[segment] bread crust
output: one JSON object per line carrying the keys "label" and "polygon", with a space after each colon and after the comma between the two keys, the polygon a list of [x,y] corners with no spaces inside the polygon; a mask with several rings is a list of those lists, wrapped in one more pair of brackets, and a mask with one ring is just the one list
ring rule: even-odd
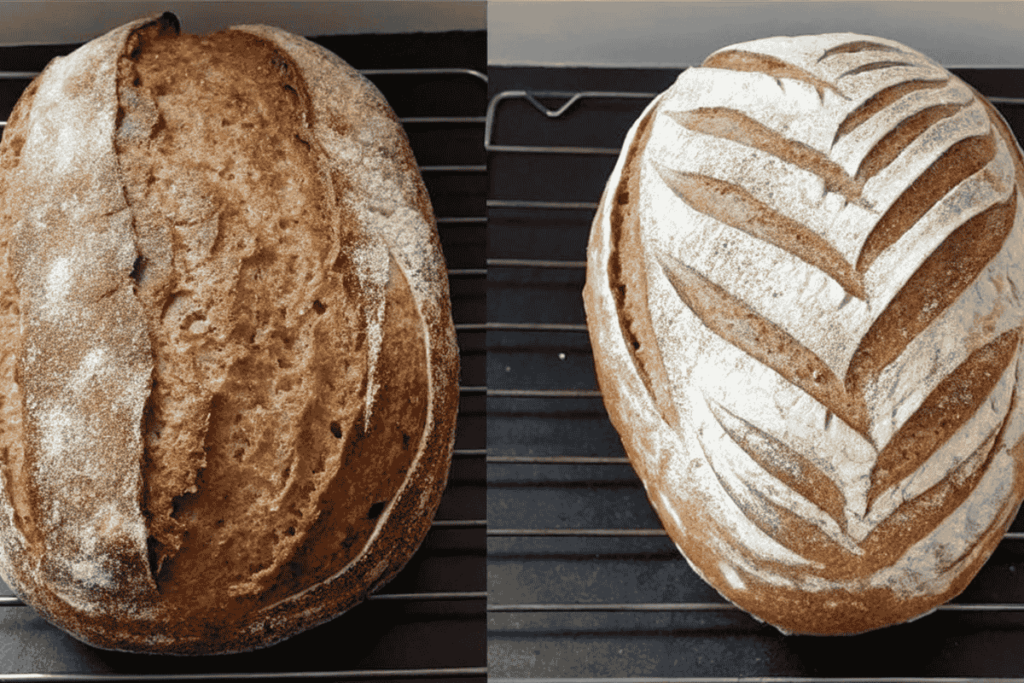
{"label": "bread crust", "polygon": [[[0,573],[16,593],[54,624],[87,643],[107,649],[174,654],[222,654],[266,646],[336,617],[382,586],[405,565],[428,531],[448,477],[458,401],[458,355],[444,264],[430,203],[400,123],[374,86],[329,51],[301,38],[266,26],[239,26],[215,37],[180,39],[177,19],[169,13],[129,23],[50,63],[17,104],[0,147],[0,233],[5,261],[0,271],[0,334],[4,335],[0,476]],[[261,59],[247,68],[270,84],[236,120],[225,112],[224,131],[266,115],[295,148],[264,209],[256,196],[244,202],[244,187],[204,177],[216,155],[190,152],[185,129],[165,130],[178,105],[159,72],[142,69],[147,51],[172,50],[188,59],[216,59],[216,42],[226,41]],[[258,162],[262,131],[241,138],[236,170]],[[277,123],[264,109],[283,97],[295,103],[295,115]],[[181,160],[177,168],[150,164],[154,153]]]}
{"label": "bread crust", "polygon": [[[1024,426],[1018,397],[1022,310],[1013,289],[1021,282],[1024,169],[1020,149],[994,107],[938,66],[899,43],[853,33],[760,40],[722,49],[652,102],[628,134],[593,223],[584,296],[597,376],[609,414],[665,528],[695,571],[733,603],[787,633],[852,634],[918,618],[960,593],[994,549],[1024,499]],[[669,420],[666,401],[678,412],[678,425]]]}

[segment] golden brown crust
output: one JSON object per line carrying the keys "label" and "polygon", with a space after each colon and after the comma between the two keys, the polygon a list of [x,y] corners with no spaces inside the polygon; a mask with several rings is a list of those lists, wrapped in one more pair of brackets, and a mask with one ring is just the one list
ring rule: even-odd
{"label": "golden brown crust", "polygon": [[[32,450],[18,451],[23,414],[18,398],[33,380],[11,354],[0,359],[5,374],[0,460],[1,568],[12,586],[51,621],[87,642],[103,648],[178,654],[225,653],[262,647],[339,615],[382,585],[408,561],[428,530],[447,478],[458,402],[458,358],[448,299],[446,274],[427,194],[401,127],[377,90],[338,58],[308,41],[269,27],[240,27],[206,37],[180,36],[172,14],[124,26],[65,59],[64,71],[91,76],[95,157],[111,169],[104,178],[90,176],[96,163],[73,172],[99,185],[116,207],[120,245],[115,300],[123,351],[144,371],[133,422],[111,419],[111,426],[134,435],[135,451],[120,459],[134,474],[135,487],[116,500],[135,514],[133,569],[116,591],[101,593],[64,575],[56,591],[33,557],[61,527],[33,527],[45,506]],[[0,150],[6,184],[0,187],[2,225],[18,224],[40,175],[25,171],[27,120],[49,109],[70,122],[78,112],[41,99],[51,66],[19,102]],[[7,273],[46,283],[46,270],[20,268],[21,256],[0,274],[0,330],[17,349],[21,321],[38,309]],[[91,301],[85,307],[98,321],[115,316]],[[68,244],[84,239],[73,219],[67,222]],[[68,455],[59,464],[64,470],[91,466]],[[5,254],[19,252],[4,233]],[[101,506],[109,491],[89,493]],[[30,243],[53,249],[50,236]]]}

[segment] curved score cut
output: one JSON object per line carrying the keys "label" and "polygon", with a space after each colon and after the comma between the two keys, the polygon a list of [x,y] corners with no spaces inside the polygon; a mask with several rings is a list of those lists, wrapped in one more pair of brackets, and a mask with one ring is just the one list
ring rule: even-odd
{"label": "curved score cut", "polygon": [[854,53],[865,51],[884,51],[901,53],[905,53],[905,51],[896,47],[870,40],[858,40],[839,45],[825,51],[817,61],[820,62],[834,55]]}
{"label": "curved score cut", "polygon": [[[897,198],[871,231],[864,243],[857,260],[856,269],[857,273],[866,273],[881,253],[894,244],[908,231],[939,201],[958,185],[990,163],[996,157],[997,147],[992,135],[967,138],[956,143],[927,169]],[[952,174],[948,169],[957,169]]]}
{"label": "curved score cut", "polygon": [[776,324],[760,315],[747,304],[685,264],[668,255],[662,254],[658,256],[664,274],[682,301],[710,331],[778,373],[785,379],[811,396],[869,441],[869,416],[862,396],[846,392],[841,381],[821,359]]}
{"label": "curved score cut", "polygon": [[844,511],[846,503],[844,494],[834,482],[809,459],[785,443],[762,430],[713,401],[707,402],[713,415],[727,435],[756,463],[769,474],[790,489],[818,507],[832,518],[842,531],[846,533],[846,521]]}
{"label": "curved score cut", "polygon": [[706,135],[730,141],[759,150],[816,175],[823,180],[826,190],[840,194],[849,202],[859,203],[864,184],[850,177],[841,166],[825,154],[804,143],[792,139],[780,133],[739,111],[725,107],[711,107],[666,113],[669,117],[685,128]]}
{"label": "curved score cut", "polygon": [[817,268],[837,282],[850,295],[862,300],[866,299],[862,275],[854,270],[831,244],[812,230],[760,201],[742,186],[706,176],[682,172],[656,164],[657,169],[665,183],[683,201],[695,210],[774,246]]}
{"label": "curved score cut", "polygon": [[949,375],[941,381],[912,416],[905,422],[879,454],[871,478],[867,499],[869,508],[884,491],[916,470],[966,423],[989,397],[1007,369],[1015,359],[1021,336],[1020,330],[1012,329],[975,351]]}
{"label": "curved score cut", "polygon": [[[427,363],[412,362],[416,357],[428,359],[424,327],[409,283],[392,254],[390,266],[378,377],[379,385],[369,425],[365,429],[363,415],[356,420],[345,445],[343,463],[321,498],[320,516],[308,532],[306,542],[276,578],[274,590],[263,596],[260,605],[271,605],[324,581],[358,558],[375,532],[387,517],[389,505],[404,484],[418,456],[429,410],[430,386]],[[407,542],[398,545],[410,554],[418,544],[404,525],[400,531]],[[347,597],[349,603],[360,597],[353,590]]]}
{"label": "curved score cut", "polygon": [[901,82],[879,91],[851,112],[847,116],[838,127],[832,142],[832,148],[843,137],[860,126],[887,107],[913,92],[924,89],[936,89],[946,86],[949,82],[948,77],[939,79],[927,79]]}
{"label": "curved score cut", "polygon": [[774,56],[733,49],[719,51],[708,57],[701,66],[705,68],[714,68],[757,73],[761,73],[777,79],[786,78],[803,82],[813,87],[821,98],[825,90],[831,90],[844,99],[848,99],[834,84],[820,78],[808,71]]}
{"label": "curved score cut", "polygon": [[651,104],[645,116],[637,124],[635,134],[636,141],[624,159],[621,180],[615,187],[607,189],[599,204],[598,222],[607,221],[613,247],[609,256],[608,286],[614,297],[619,327],[635,370],[647,391],[652,396],[662,418],[673,427],[679,427],[679,415],[672,397],[668,376],[654,330],[647,301],[649,291],[646,268],[624,268],[625,263],[643,263],[644,246],[642,242],[638,208],[629,198],[639,196],[642,159],[641,151],[646,147],[657,111],[657,104]]}
{"label": "curved score cut", "polygon": [[933,126],[942,121],[952,117],[969,105],[953,103],[936,105],[915,113],[902,121],[888,133],[882,137],[864,157],[855,175],[856,180],[862,183],[866,183],[884,170],[908,147]]}
{"label": "curved score cut", "polygon": [[946,238],[920,266],[870,327],[853,356],[845,378],[846,390],[852,395],[862,395],[866,386],[903,352],[910,343],[951,306],[1001,250],[1013,227],[1016,210],[1016,191],[1006,201],[992,206],[966,221]]}

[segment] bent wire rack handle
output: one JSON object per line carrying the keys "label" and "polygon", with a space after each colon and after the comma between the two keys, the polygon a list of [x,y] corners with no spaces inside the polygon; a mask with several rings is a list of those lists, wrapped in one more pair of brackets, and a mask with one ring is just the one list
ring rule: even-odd
{"label": "bent wire rack handle", "polygon": [[488,76],[477,70],[468,68],[448,67],[433,67],[431,68],[397,68],[375,69],[359,69],[359,72],[365,76],[388,75],[467,75],[480,80],[485,86],[488,82]]}
{"label": "bent wire rack handle", "polygon": [[[512,145],[500,145],[493,142],[494,128],[500,105],[504,102],[517,99],[525,100],[549,119],[563,118],[576,104],[588,99],[608,100],[613,99],[638,100],[645,104],[655,97],[658,93],[615,91],[582,91],[578,92],[509,90],[494,95],[488,104],[484,137],[485,151],[496,153],[535,153],[601,155],[617,155],[621,149],[606,147]],[[581,202],[487,199],[487,208],[557,209],[595,211],[598,202]],[[586,324],[558,323],[530,323],[488,322],[482,329],[489,331],[587,332]],[[487,259],[487,267],[585,269],[586,261],[565,261],[514,259]],[[524,393],[508,393],[513,390],[489,390],[487,396],[524,396]],[[562,105],[554,109],[547,107],[537,98],[565,100]],[[563,397],[579,397],[578,392],[571,394],[557,394]],[[550,396],[554,394],[534,393],[535,397]],[[587,397],[600,395],[588,389]]]}
{"label": "bent wire rack handle", "polygon": [[[492,98],[488,105],[485,127],[484,143],[486,152],[597,155],[614,156],[620,153],[620,148],[575,146],[498,145],[493,142],[494,123],[500,103],[514,99],[524,99],[549,119],[561,118],[576,104],[586,99],[616,99],[639,100],[645,104],[655,97],[658,93],[611,91],[585,91],[579,92],[511,90],[499,93]],[[597,210],[597,202],[574,202],[488,199],[487,208],[512,208]],[[551,109],[540,102],[538,98],[566,99],[558,109]]]}
{"label": "bent wire rack handle", "polygon": [[[645,104],[655,97],[657,93],[610,91],[585,91],[577,92],[509,90],[496,94],[488,104],[485,128],[485,150],[490,153],[508,153],[515,154],[532,153],[598,155],[618,155],[620,148],[598,147],[516,145],[500,145],[493,142],[494,126],[500,104],[517,99],[525,100],[550,120],[564,117],[576,104],[588,99],[640,100]],[[538,458],[530,456],[487,456],[486,462],[492,464],[629,464],[626,458],[592,458],[568,456],[548,458]],[[561,390],[500,389],[487,389],[486,397],[537,398],[597,398],[602,395],[598,389]],[[574,202],[488,199],[487,208],[562,209],[596,211],[597,202]],[[487,259],[487,268],[528,268],[585,270],[587,261],[565,261],[530,259]],[[587,332],[587,324],[487,322],[484,329],[492,331]],[[565,100],[559,107],[552,109],[543,104],[538,98]]]}
{"label": "bent wire rack handle", "polygon": [[[485,128],[485,150],[490,152],[574,154],[618,155],[621,148],[578,146],[545,146],[497,145],[492,142],[494,120],[500,103],[513,99],[524,99],[542,114],[551,119],[560,118],[577,103],[585,99],[620,99],[643,100],[645,104],[655,97],[658,93],[611,91],[584,91],[580,92],[511,90],[499,93],[492,98],[488,105]],[[556,109],[551,109],[540,102],[538,98],[566,99],[564,103]]]}

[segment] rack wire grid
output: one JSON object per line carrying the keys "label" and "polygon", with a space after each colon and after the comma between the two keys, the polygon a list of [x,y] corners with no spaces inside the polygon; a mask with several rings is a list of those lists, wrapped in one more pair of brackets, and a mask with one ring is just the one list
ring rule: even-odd
{"label": "rack wire grid", "polygon": [[[461,351],[461,397],[454,457],[448,484],[435,521],[423,545],[402,572],[378,594],[337,619],[264,650],[236,655],[182,658],[109,652],[89,647],[48,624],[0,582],[0,680],[86,680],[90,681],[254,679],[263,680],[383,680],[486,681],[485,488],[485,330],[485,212],[486,172],[483,139],[486,99],[486,47],[484,31],[313,37],[361,71],[383,92],[405,127],[432,200],[449,270],[453,312]],[[20,93],[51,58],[71,52],[77,45],[0,47],[0,121],[6,121]]]}
{"label": "rack wire grid", "polygon": [[[825,681],[978,681],[995,677],[1024,681],[1024,518],[1021,513],[982,571],[962,595],[935,613],[911,623],[846,638],[786,637],[727,603],[692,571],[664,532],[606,414],[596,380],[582,301],[587,241],[595,208],[627,131],[652,97],[672,84],[680,69],[548,68],[491,66],[486,144],[489,170],[488,229],[488,645],[491,680],[722,682],[753,678],[774,683]],[[1024,139],[1024,68],[955,68],[951,70],[992,99],[1020,139]]]}

